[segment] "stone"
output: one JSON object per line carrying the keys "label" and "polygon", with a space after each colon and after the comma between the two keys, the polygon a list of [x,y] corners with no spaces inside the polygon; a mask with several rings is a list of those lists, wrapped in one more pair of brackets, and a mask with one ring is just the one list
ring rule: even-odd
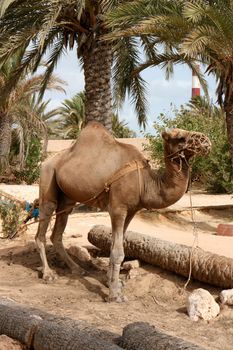
{"label": "stone", "polygon": [[77,258],[79,261],[84,262],[89,262],[91,261],[91,257],[87,249],[83,247],[71,246],[70,248],[69,246],[68,253],[70,254]]}
{"label": "stone", "polygon": [[140,267],[140,263],[139,260],[134,260],[130,261],[125,261],[122,265],[122,269],[126,270],[127,271],[131,270],[132,269],[138,268]]}
{"label": "stone", "polygon": [[226,236],[233,236],[233,225],[231,224],[219,224],[217,227],[217,235]]}
{"label": "stone", "polygon": [[206,290],[204,289],[200,288],[195,290],[189,295],[187,302],[187,311],[189,316],[191,320],[196,321],[200,319],[202,319],[208,321],[215,318],[220,312],[220,307],[211,294]]}
{"label": "stone", "polygon": [[233,289],[227,289],[229,290],[224,290],[220,293],[219,297],[221,304],[232,305],[233,305]]}
{"label": "stone", "polygon": [[132,279],[138,277],[140,274],[138,269],[132,269],[127,271],[126,279]]}

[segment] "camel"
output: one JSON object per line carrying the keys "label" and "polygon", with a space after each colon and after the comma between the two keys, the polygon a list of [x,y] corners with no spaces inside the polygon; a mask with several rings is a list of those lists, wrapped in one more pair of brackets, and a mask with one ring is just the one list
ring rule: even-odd
{"label": "camel", "polygon": [[55,249],[71,270],[80,272],[80,267],[73,261],[64,248],[62,241],[62,235],[66,226],[67,220],[76,202],[85,203],[91,206],[99,207],[108,211],[111,219],[112,231],[112,242],[108,275],[109,295],[107,300],[120,302],[125,300],[119,278],[121,264],[124,258],[124,250],[123,246],[124,234],[137,211],[143,208],[156,209],[168,207],[180,199],[187,189],[189,178],[189,160],[196,155],[207,155],[212,147],[209,139],[201,133],[194,132],[178,129],[163,132],[165,168],[161,173],[151,168],[148,161],[136,147],[118,141],[100,124],[96,122],[89,122],[81,132],[76,141],[70,148],[43,162],[41,171],[39,197],[40,205],[40,220],[36,237],[36,243],[42,262],[43,279],[49,281],[54,279],[57,275],[50,268],[47,261],[45,249],[47,227],[54,210],[57,214],[53,231],[50,237]]}

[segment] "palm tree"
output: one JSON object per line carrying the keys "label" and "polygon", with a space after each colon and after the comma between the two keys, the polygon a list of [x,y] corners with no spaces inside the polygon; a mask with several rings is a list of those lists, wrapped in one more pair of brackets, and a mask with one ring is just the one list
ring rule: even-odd
{"label": "palm tree", "polygon": [[157,41],[164,45],[169,49],[167,53],[153,57],[142,64],[135,72],[135,74],[148,67],[168,63],[177,63],[184,62],[189,63],[196,60],[205,64],[207,73],[215,76],[217,83],[217,98],[218,102],[225,112],[228,138],[230,149],[232,165],[233,168],[233,54],[233,11],[232,2],[228,0],[219,0],[213,1],[209,0],[173,1],[164,1],[164,5],[161,9],[161,2],[150,0],[139,0],[128,4],[124,4],[109,15],[108,23],[115,31],[111,34],[111,38],[136,35],[140,36],[146,34],[154,35]]}
{"label": "palm tree", "polygon": [[[53,126],[54,132],[61,137],[66,138],[72,139],[76,139],[81,130],[85,125],[85,92],[81,92],[76,94],[73,98],[69,99],[65,99],[61,107],[57,109],[57,118]],[[124,120],[120,121],[117,114],[112,114],[112,132],[115,137],[120,138],[124,138],[135,137],[136,134],[129,128]]]}
{"label": "palm tree", "polygon": [[[15,122],[23,131],[24,136],[23,141],[25,141],[27,147],[29,146],[29,142],[31,138],[35,135],[43,140],[42,159],[45,159],[47,155],[47,149],[49,133],[51,132],[51,127],[53,123],[54,118],[58,115],[58,108],[50,109],[49,106],[50,100],[45,101],[41,101],[37,93],[34,94],[28,96],[28,102],[26,106],[24,105],[21,107],[21,111],[19,117]],[[49,84],[53,88],[55,88],[55,80],[53,85]]]}
{"label": "palm tree", "polygon": [[[0,87],[3,92],[0,98],[0,169],[0,173],[4,172],[9,167],[9,158],[11,142],[11,137],[12,125],[17,126],[18,135],[21,135],[21,140],[23,140],[22,135],[25,135],[30,123],[33,129],[40,124],[36,115],[30,105],[30,101],[32,94],[39,92],[44,76],[43,74],[31,76],[28,74],[21,77],[13,87],[13,85],[9,88],[8,84],[19,64],[20,54],[16,54],[5,62],[0,68]],[[60,91],[64,91],[61,85],[63,81],[54,76],[51,76],[48,82],[47,88],[56,89]],[[21,145],[23,147],[22,142]]]}
{"label": "palm tree", "polygon": [[76,94],[73,98],[69,99],[65,99],[61,106],[58,110],[58,116],[61,118],[57,121],[58,125],[58,129],[62,132],[64,138],[70,138],[72,139],[77,138],[78,135],[85,123],[85,96],[84,91]]}
{"label": "palm tree", "polygon": [[75,48],[83,68],[85,80],[85,121],[97,120],[104,124],[107,128],[111,130],[112,114],[112,102],[111,77],[114,82],[114,95],[120,104],[128,93],[134,102],[138,117],[139,124],[145,127],[146,117],[145,82],[139,75],[132,77],[131,72],[140,62],[139,43],[150,55],[153,50],[153,38],[143,37],[138,41],[133,38],[119,38],[114,42],[103,40],[103,36],[110,31],[105,25],[105,16],[109,10],[114,9],[123,1],[119,0],[100,0],[96,1],[90,0],[43,0],[39,1],[29,0],[1,0],[0,10],[2,14],[0,22],[0,57],[2,61],[13,54],[22,45],[27,48],[21,60],[21,68],[17,70],[14,80],[30,65],[35,71],[44,57],[46,61],[47,68],[41,93],[45,89],[47,82],[64,50]]}
{"label": "palm tree", "polygon": [[112,125],[113,135],[117,138],[131,138],[136,137],[136,133],[128,127],[127,121],[126,123],[125,120],[119,120],[118,114],[113,114],[112,119]]}
{"label": "palm tree", "polygon": [[217,83],[217,99],[219,104],[223,109],[225,113],[228,139],[230,149],[232,168],[233,166],[233,73],[233,22],[233,9],[231,1],[215,1],[212,5],[205,1],[200,1],[196,4],[190,1],[184,8],[184,18],[189,22],[192,27],[184,39],[180,50],[187,55],[199,57],[207,64],[206,72],[215,76]]}

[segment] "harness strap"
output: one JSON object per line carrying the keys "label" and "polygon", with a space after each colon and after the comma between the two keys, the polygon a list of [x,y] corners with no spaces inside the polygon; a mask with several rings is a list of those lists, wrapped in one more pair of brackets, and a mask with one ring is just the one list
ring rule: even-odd
{"label": "harness strap", "polygon": [[135,160],[128,163],[127,163],[112,176],[109,181],[105,183],[104,189],[107,193],[110,189],[110,186],[115,182],[119,180],[122,177],[136,170],[138,171],[138,178],[139,182],[140,196],[141,194],[141,186],[142,188],[141,178],[140,169],[144,168],[148,166],[148,163],[145,161],[141,161]]}

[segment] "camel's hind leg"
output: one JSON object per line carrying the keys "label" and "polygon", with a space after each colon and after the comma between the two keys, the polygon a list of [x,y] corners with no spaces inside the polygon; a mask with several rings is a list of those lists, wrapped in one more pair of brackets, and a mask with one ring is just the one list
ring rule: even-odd
{"label": "camel's hind leg", "polygon": [[45,163],[42,166],[40,180],[40,191],[39,198],[40,204],[39,208],[40,214],[39,224],[37,232],[35,239],[38,250],[41,258],[42,264],[42,268],[43,280],[50,281],[54,279],[56,275],[50,268],[47,261],[46,253],[45,249],[46,241],[46,234],[49,223],[52,215],[57,206],[57,201],[59,190],[58,186],[56,181],[54,168]]}
{"label": "camel's hind leg", "polygon": [[[66,251],[63,244],[62,240],[62,236],[66,226],[68,218],[68,216],[71,212],[75,204],[75,203],[64,196],[59,201],[59,203],[57,209],[57,214],[55,223],[53,231],[51,237],[50,237],[56,251],[60,256],[62,259],[72,271],[73,272],[77,272],[79,273],[83,271],[80,266],[76,264]],[[60,210],[61,211],[63,212],[59,214]]]}

